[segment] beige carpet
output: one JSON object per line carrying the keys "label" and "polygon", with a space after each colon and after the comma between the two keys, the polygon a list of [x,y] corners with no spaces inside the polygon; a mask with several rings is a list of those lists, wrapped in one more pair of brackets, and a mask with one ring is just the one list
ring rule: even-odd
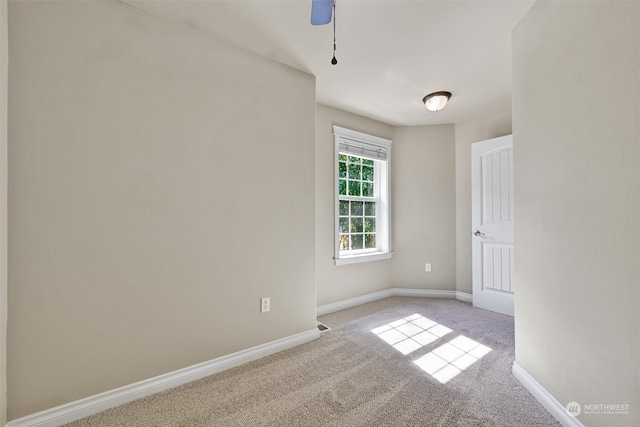
{"label": "beige carpet", "polygon": [[473,308],[469,304],[453,300],[394,297],[321,317],[320,321],[330,327],[318,340],[236,368],[104,412],[67,425],[72,427],[89,426],[527,426],[555,426],[559,425],[511,374],[514,352],[513,318]]}

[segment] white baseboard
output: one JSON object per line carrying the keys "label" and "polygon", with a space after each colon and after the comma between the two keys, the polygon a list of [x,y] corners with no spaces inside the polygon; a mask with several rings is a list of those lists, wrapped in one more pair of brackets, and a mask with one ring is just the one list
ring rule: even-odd
{"label": "white baseboard", "polygon": [[471,303],[472,301],[472,295],[464,292],[445,290],[430,290],[418,289],[396,288],[391,288],[386,290],[368,294],[334,303],[324,305],[317,307],[317,316],[321,316],[357,306],[393,296],[420,297],[456,299]]}
{"label": "white baseboard", "polygon": [[471,303],[472,305],[473,301],[473,295],[469,293],[464,292],[456,291],[456,299],[460,300],[464,302]]}
{"label": "white baseboard", "polygon": [[310,330],[205,362],[145,380],[76,401],[8,422],[5,427],[56,427],[153,394],[229,369],[319,338],[321,332],[315,328]]}
{"label": "white baseboard", "polygon": [[[153,394],[229,369],[316,339],[321,335],[319,329],[312,329],[298,334],[185,368],[92,396],[8,422],[5,427],[56,427]],[[320,316],[393,296],[404,296],[459,299],[471,303],[471,295],[463,292],[394,288],[385,290],[318,307],[316,315]]]}
{"label": "white baseboard", "polygon": [[375,301],[393,296],[392,288],[387,290],[376,292],[353,298],[317,307],[317,316],[321,316],[327,314],[339,311],[357,306]]}
{"label": "white baseboard", "polygon": [[457,299],[462,301],[472,303],[472,294],[457,291],[443,290],[430,290],[414,289],[396,288],[392,288],[393,295],[396,296],[425,297],[430,298],[434,298]]}
{"label": "white baseboard", "polygon": [[582,423],[569,413],[564,406],[560,403],[545,389],[523,368],[516,362],[514,360],[512,371],[513,374],[516,378],[547,410],[557,421],[565,427],[584,427]]}

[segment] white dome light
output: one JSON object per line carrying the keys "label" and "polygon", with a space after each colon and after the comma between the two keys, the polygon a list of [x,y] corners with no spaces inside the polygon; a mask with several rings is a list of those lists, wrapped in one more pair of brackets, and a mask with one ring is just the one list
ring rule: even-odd
{"label": "white dome light", "polygon": [[446,105],[448,101],[451,97],[451,92],[441,91],[439,92],[435,92],[428,95],[423,98],[423,102],[428,110],[435,112],[442,110]]}

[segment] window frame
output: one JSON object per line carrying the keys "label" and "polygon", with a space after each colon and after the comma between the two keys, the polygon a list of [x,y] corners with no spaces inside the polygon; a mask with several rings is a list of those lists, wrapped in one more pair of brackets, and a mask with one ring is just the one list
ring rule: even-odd
{"label": "window frame", "polygon": [[[383,167],[380,161],[372,160],[374,172],[374,194],[372,197],[366,196],[340,195],[338,190],[338,249],[340,253],[344,253],[340,249],[340,220],[346,216],[340,214],[340,205],[342,201],[353,202],[371,202],[375,203],[375,212],[373,216],[376,222],[376,246],[372,248],[352,249],[347,251],[350,253],[342,258],[346,257],[377,253],[381,252],[381,247],[380,236],[385,237],[380,231],[377,223],[385,213],[380,210],[384,202],[382,198],[380,181],[383,177],[382,172]],[[338,164],[340,163],[339,156],[344,155],[348,157],[357,157],[361,159],[367,159],[362,157],[340,152],[338,155]],[[372,217],[365,215],[366,207],[363,203],[363,228],[367,217]],[[351,204],[349,204],[349,209],[348,218],[359,217],[351,214]],[[341,181],[340,176],[338,176],[338,183]],[[352,163],[347,162],[347,168]],[[349,232],[348,235],[361,233],[353,233]],[[363,242],[365,233],[363,229]],[[361,183],[367,182],[360,179]]]}
{"label": "window frame", "polygon": [[[358,132],[336,126],[333,126],[334,140],[334,259],[335,265],[350,264],[391,258],[392,254],[391,245],[390,178],[391,150],[392,141],[382,138]],[[347,254],[340,251],[340,230],[339,226],[340,220],[339,207],[341,197],[339,193],[339,162],[340,154],[344,154],[374,160],[375,178],[374,198],[351,196],[342,196],[347,200],[358,199],[364,201],[376,201],[376,248],[362,249],[351,251]],[[384,155],[385,159],[377,159],[370,156],[347,152],[341,152],[340,144],[357,149],[364,149],[370,153],[375,151]]]}

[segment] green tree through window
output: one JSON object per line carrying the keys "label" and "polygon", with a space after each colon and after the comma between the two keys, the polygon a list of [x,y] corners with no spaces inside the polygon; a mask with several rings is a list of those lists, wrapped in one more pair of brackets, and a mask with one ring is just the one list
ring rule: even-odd
{"label": "green tree through window", "polygon": [[375,164],[373,160],[346,154],[339,154],[339,243],[340,251],[352,251],[376,248],[376,223]]}

